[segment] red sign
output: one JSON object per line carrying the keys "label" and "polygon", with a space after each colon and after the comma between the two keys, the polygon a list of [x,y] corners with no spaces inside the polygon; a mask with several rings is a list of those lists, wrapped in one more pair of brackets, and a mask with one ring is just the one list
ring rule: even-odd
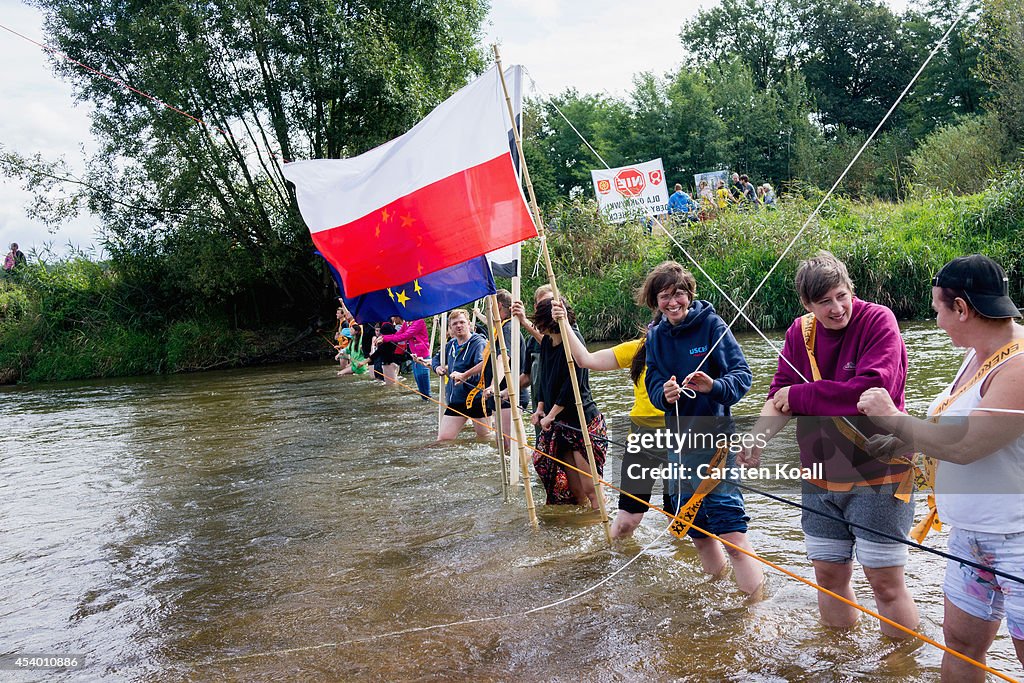
{"label": "red sign", "polygon": [[651,183],[654,185],[658,185],[662,183],[663,177],[661,170],[655,170],[648,173]]}
{"label": "red sign", "polygon": [[614,183],[616,191],[624,197],[636,197],[641,195],[646,185],[644,174],[632,168],[626,168],[617,173],[614,178]]}
{"label": "red sign", "polygon": [[604,179],[598,181],[597,185],[597,189],[599,193],[603,194],[607,194],[611,189],[611,185],[610,180]]}

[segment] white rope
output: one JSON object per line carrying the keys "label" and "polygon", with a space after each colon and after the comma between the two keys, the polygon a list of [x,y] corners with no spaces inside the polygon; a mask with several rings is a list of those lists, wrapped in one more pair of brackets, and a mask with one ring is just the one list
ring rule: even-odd
{"label": "white rope", "polygon": [[987,407],[974,407],[971,411],[980,411],[1001,413],[1016,414],[1024,415],[1024,410],[1014,409],[1001,408]]}
{"label": "white rope", "polygon": [[[326,643],[315,645],[266,651],[210,660],[202,663],[203,666],[262,657],[275,656],[333,648],[375,641],[381,639],[454,627],[464,625],[495,621],[536,614],[576,600],[594,591],[615,578],[642,556],[669,531],[667,526],[663,531],[631,558],[613,572],[593,585],[572,595],[526,611],[484,617],[480,617],[421,627],[414,627],[350,640]],[[676,514],[678,514],[681,496],[677,496],[677,505]]]}

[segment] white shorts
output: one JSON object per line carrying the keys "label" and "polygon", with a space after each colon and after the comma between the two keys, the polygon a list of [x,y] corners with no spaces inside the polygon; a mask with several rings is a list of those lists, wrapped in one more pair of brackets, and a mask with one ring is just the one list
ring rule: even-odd
{"label": "white shorts", "polygon": [[[998,576],[990,572],[949,560],[947,564],[943,588],[946,596],[955,606],[974,617],[987,621],[1000,621],[1006,616],[1010,636],[1017,640],[1024,640],[1024,585],[1016,581]],[[1016,576],[1024,574],[1024,533],[1006,534],[985,533],[951,528],[948,547],[950,553]]]}

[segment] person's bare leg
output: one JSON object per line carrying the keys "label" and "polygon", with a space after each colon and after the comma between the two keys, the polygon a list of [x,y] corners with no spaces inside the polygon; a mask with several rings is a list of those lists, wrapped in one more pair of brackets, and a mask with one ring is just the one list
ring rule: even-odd
{"label": "person's bare leg", "polygon": [[[918,608],[905,584],[903,566],[892,567],[874,568],[864,567],[864,572],[872,588],[879,613],[883,616],[913,630],[919,626]],[[913,637],[882,621],[879,628],[884,635],[894,638],[903,639]]]}
{"label": "person's bare leg", "polygon": [[[957,607],[946,598],[944,610],[943,632],[945,644],[950,648],[981,663],[985,663],[988,650],[994,640],[1001,621],[987,621],[971,615]],[[941,666],[941,681],[948,683],[982,683],[987,679],[983,670],[952,655],[944,653]],[[1018,656],[1023,663],[1021,641],[1013,640]]]}
{"label": "person's bare leg", "polygon": [[578,473],[579,478],[582,491],[587,500],[580,504],[585,504],[588,500],[592,509],[598,509],[599,505],[593,479],[591,475],[589,464],[586,455],[577,451],[573,451],[574,465],[587,474]]}
{"label": "person's bare leg", "polygon": [[443,415],[441,419],[437,441],[450,441],[455,439],[467,420],[467,418],[459,416]]}
{"label": "person's bare leg", "polygon": [[[512,422],[512,413],[511,408],[502,408],[501,415],[501,422],[503,430],[504,441],[504,445],[506,452],[511,452],[512,444],[510,436],[516,433]],[[518,449],[518,444],[515,445]]]}
{"label": "person's bare leg", "polygon": [[492,431],[491,426],[491,416],[486,416],[488,417],[476,418],[472,422],[475,432],[478,441],[486,441],[490,440]]}
{"label": "person's bare leg", "polygon": [[[764,575],[762,565],[759,561],[733,548],[726,546],[726,551],[730,558],[737,584],[740,590],[750,595],[754,595],[761,587],[764,581]],[[750,552],[754,552],[745,532],[732,532],[721,535],[723,539]]]}
{"label": "person's bare leg", "polygon": [[715,577],[721,576],[728,564],[720,543],[715,539],[704,537],[706,538],[691,538],[697,551],[704,572]]}
{"label": "person's bare leg", "polygon": [[[851,601],[856,602],[856,596],[851,585],[853,566],[852,562],[840,563],[835,563],[818,560],[812,560],[816,582],[821,586]],[[856,624],[859,617],[859,610],[819,591],[817,597],[819,610],[823,623],[828,626],[838,628],[849,628]]]}

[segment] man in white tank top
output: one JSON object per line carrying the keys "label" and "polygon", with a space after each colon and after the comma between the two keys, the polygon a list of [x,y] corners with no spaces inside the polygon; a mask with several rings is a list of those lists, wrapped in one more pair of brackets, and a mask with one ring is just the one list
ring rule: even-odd
{"label": "man in white tank top", "polygon": [[[968,349],[964,362],[951,384],[931,404],[928,421],[905,416],[896,409],[887,393],[873,388],[863,393],[857,408],[913,449],[940,461],[935,479],[938,518],[951,526],[949,548],[952,554],[1014,576],[1024,574],[1024,339],[1024,328],[1013,320],[1022,316],[1009,297],[1007,276],[1001,267],[988,257],[976,254],[952,260],[933,279],[932,295],[938,326],[948,334],[954,345]],[[983,664],[1004,615],[1017,655],[1024,665],[1024,584],[950,559],[943,587],[945,595],[944,634],[947,646]],[[946,653],[942,665],[942,681],[984,681],[985,671]]]}

